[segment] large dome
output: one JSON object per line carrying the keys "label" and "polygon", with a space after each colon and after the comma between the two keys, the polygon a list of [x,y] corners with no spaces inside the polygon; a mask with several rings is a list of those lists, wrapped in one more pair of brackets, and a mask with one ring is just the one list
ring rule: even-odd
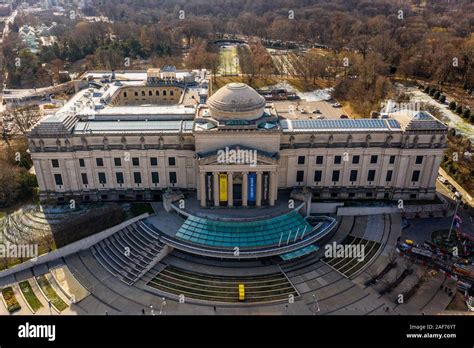
{"label": "large dome", "polygon": [[213,118],[224,121],[240,119],[249,120],[259,119],[263,114],[266,103],[265,98],[260,95],[251,87],[243,83],[229,83],[220,89],[210,97],[207,104],[209,108],[210,114]]}

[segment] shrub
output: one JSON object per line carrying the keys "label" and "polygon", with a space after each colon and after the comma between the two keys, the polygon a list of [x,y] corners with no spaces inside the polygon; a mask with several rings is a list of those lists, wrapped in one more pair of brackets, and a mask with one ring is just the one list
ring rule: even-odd
{"label": "shrub", "polygon": [[474,123],[474,113],[471,113],[469,120],[471,123]]}
{"label": "shrub", "polygon": [[470,109],[468,109],[466,108],[463,113],[462,116],[464,118],[467,120],[470,118],[471,114]]}
{"label": "shrub", "polygon": [[445,103],[446,99],[446,96],[443,94],[441,94],[439,98],[439,100],[441,103]]}
{"label": "shrub", "polygon": [[430,88],[431,87],[427,86],[424,88],[424,92],[428,94],[430,92]]}
{"label": "shrub", "polygon": [[451,110],[455,110],[456,108],[456,103],[455,101],[451,101],[449,104],[449,109]]}
{"label": "shrub", "polygon": [[121,207],[115,203],[108,203],[101,207],[92,209],[83,214],[77,216],[71,217],[67,220],[67,224],[53,225],[52,230],[55,243],[58,248],[87,237],[119,224],[124,221],[124,213]]}
{"label": "shrub", "polygon": [[431,96],[433,96],[436,92],[437,91],[436,88],[434,88],[434,87],[430,89],[429,94]]}
{"label": "shrub", "polygon": [[439,99],[441,95],[442,94],[438,91],[437,90],[434,94],[434,98],[438,100],[439,100]]}
{"label": "shrub", "polygon": [[458,105],[456,109],[456,113],[460,115],[462,114],[463,110],[462,106],[460,105]]}

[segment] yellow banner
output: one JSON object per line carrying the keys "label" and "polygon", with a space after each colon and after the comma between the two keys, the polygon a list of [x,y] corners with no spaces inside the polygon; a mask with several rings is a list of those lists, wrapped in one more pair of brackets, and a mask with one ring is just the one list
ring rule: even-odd
{"label": "yellow banner", "polygon": [[227,193],[227,174],[219,174],[219,191],[220,195],[219,195],[221,203],[222,202],[227,202],[228,198]]}

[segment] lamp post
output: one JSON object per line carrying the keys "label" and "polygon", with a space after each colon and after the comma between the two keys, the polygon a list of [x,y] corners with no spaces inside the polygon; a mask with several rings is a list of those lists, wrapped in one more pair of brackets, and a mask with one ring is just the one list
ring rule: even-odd
{"label": "lamp post", "polygon": [[456,203],[457,201],[456,207],[452,220],[448,236],[446,241],[449,242],[452,231],[454,224],[454,223],[457,213],[459,206],[461,200],[456,198],[455,197]]}
{"label": "lamp post", "polygon": [[319,302],[318,304],[318,302],[315,294],[312,295],[314,300],[313,305],[313,315],[316,315],[316,313],[320,312]]}
{"label": "lamp post", "polygon": [[160,308],[159,315],[162,315],[164,310],[164,306],[165,307],[167,303],[165,298],[163,296]]}

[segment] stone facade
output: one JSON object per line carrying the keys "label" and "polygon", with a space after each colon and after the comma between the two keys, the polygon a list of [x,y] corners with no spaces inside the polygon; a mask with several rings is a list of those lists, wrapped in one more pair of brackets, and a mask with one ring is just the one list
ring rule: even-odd
{"label": "stone facade", "polygon": [[[446,127],[426,113],[406,119],[374,120],[319,120],[293,121],[280,118],[271,104],[263,105],[261,97],[249,86],[235,85],[224,91],[217,92],[208,102],[213,108],[196,104],[196,114],[160,120],[158,107],[153,122],[145,116],[112,118],[115,102],[105,106],[108,116],[101,116],[101,112],[95,112],[93,118],[84,111],[71,123],[71,115],[43,121],[29,135],[30,147],[42,198],[96,200],[159,200],[164,189],[173,188],[195,191],[203,206],[252,206],[273,205],[278,197],[278,190],[299,187],[309,187],[316,198],[333,199],[434,199],[436,177],[446,145]],[[119,95],[137,88],[122,86],[113,95]],[[231,101],[245,98],[245,107],[240,110],[239,104]],[[251,157],[236,161],[235,155],[242,153]],[[232,98],[233,89],[238,91],[238,98]],[[57,127],[61,132],[45,131]],[[223,98],[215,101],[214,96]]]}

